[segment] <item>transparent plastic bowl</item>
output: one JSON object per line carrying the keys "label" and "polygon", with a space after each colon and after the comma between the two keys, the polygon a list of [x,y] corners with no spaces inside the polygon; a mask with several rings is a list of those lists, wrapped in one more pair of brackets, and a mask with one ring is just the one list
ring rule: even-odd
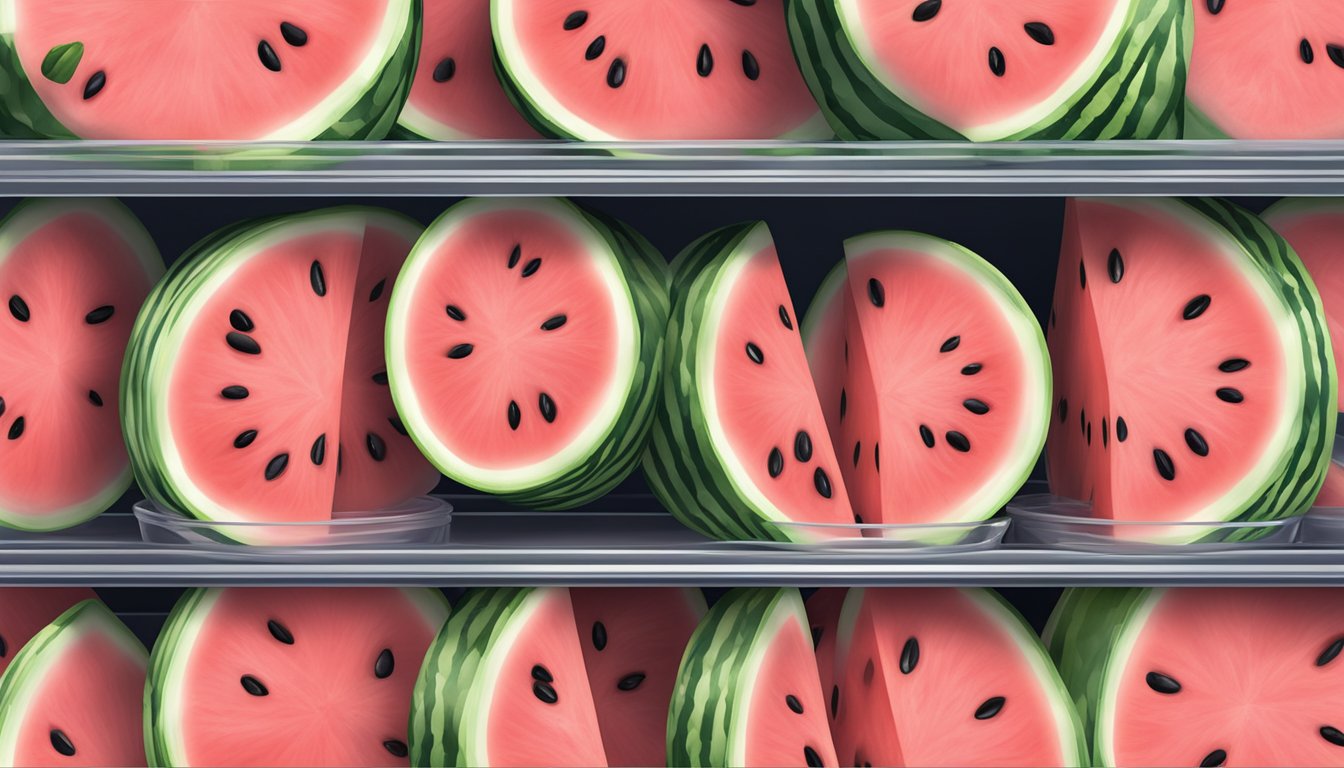
{"label": "transparent plastic bowl", "polygon": [[961,523],[895,524],[859,524],[784,522],[769,523],[795,539],[808,539],[807,543],[775,542],[752,542],[780,548],[829,551],[875,550],[896,550],[912,553],[968,551],[997,548],[1002,541],[1010,523],[1007,518],[995,518],[989,520]]}
{"label": "transparent plastic bowl", "polygon": [[424,545],[441,544],[447,542],[453,506],[445,500],[427,496],[413,499],[400,505],[376,512],[339,513],[334,519],[314,522],[224,522],[195,519],[145,500],[134,505],[133,510],[144,542],[159,544],[228,547],[240,545],[283,547],[325,547],[383,545]]}

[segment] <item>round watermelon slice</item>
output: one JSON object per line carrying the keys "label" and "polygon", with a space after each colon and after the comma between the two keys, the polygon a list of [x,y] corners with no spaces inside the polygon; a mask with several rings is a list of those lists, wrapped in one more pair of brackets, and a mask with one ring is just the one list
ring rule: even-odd
{"label": "round watermelon slice", "polygon": [[788,27],[806,79],[836,133],[847,139],[969,139],[973,140],[1179,138],[1181,129],[1181,108],[1190,40],[1189,0],[1039,0],[1006,4],[925,0],[789,0]]}
{"label": "round watermelon slice", "polygon": [[450,141],[468,139],[536,139],[537,134],[509,101],[495,73],[490,23],[490,0],[424,0],[423,22],[418,63],[407,101],[400,114],[396,133],[400,137]]}
{"label": "round watermelon slice", "polygon": [[0,672],[4,671],[31,637],[69,608],[82,601],[98,599],[92,590],[80,588],[26,588],[14,587],[0,589],[0,615],[4,622],[0,626]]}
{"label": "round watermelon slice", "polygon": [[652,0],[636,3],[619,0],[576,2],[572,0],[493,0],[491,12],[498,71],[510,97],[527,119],[548,136],[583,140],[820,139],[831,135],[800,75],[786,33],[782,0],[731,2]]}
{"label": "round watermelon slice", "polygon": [[[1049,337],[1055,368],[1055,405],[1047,447],[1049,479],[1054,493],[1092,502],[1095,517],[1156,522],[1263,520],[1299,514],[1311,504],[1325,476],[1336,419],[1336,376],[1324,312],[1308,272],[1285,242],[1251,214],[1225,203],[1207,200],[1094,200],[1069,201]],[[1144,538],[1176,544],[1211,534],[1202,526],[1141,526]]]}
{"label": "round watermelon slice", "polygon": [[855,512],[868,523],[965,523],[995,514],[1029,477],[1044,443],[1050,406],[1050,365],[1043,335],[1024,299],[1001,273],[974,253],[945,240],[910,232],[876,232],[846,241],[846,260],[834,269],[814,300],[803,326],[810,365]]}
{"label": "round watermelon slice", "polygon": [[213,0],[129,4],[120,0],[5,0],[0,3],[0,75],[8,81],[0,97],[0,136],[103,139],[234,140],[380,139],[392,128],[410,85],[419,26],[419,0],[367,0],[339,3],[281,0],[277,2],[217,2]]}
{"label": "round watermelon slice", "polygon": [[394,766],[407,764],[407,721],[411,691],[420,659],[449,613],[448,603],[436,589],[225,588],[189,590],[177,603],[155,646],[144,696],[145,739],[154,766]]}
{"label": "round watermelon slice", "polygon": [[[419,232],[418,225],[396,214],[367,208],[337,208],[243,224],[210,236],[179,261],[152,294],[136,323],[123,381],[123,421],[131,457],[145,494],[168,508],[214,522],[292,522],[328,520],[337,512],[377,511],[431,490],[439,477],[406,436],[389,395],[383,351],[383,320],[401,264]],[[260,543],[283,543],[278,532],[234,526],[229,535]]]}
{"label": "round watermelon slice", "polygon": [[1082,589],[1066,591],[1047,628],[1046,639],[1076,700],[1086,705],[1095,766],[1338,766],[1344,754],[1344,683],[1344,660],[1339,658],[1344,642],[1338,618],[1344,607],[1344,593],[1336,589]]}
{"label": "round watermelon slice", "polygon": [[0,223],[0,335],[0,525],[40,532],[66,528],[93,518],[114,503],[131,484],[131,470],[121,438],[117,394],[122,361],[136,312],[163,270],[163,264],[148,234],[130,212],[112,200],[35,200],[22,203]]}
{"label": "round watermelon slice", "polygon": [[711,537],[732,540],[809,540],[846,533],[844,526],[854,522],[842,475],[815,391],[797,327],[796,315],[767,225],[759,222],[724,227],[695,241],[674,261],[667,373],[644,468],[649,484],[662,503],[686,525]]}
{"label": "round watermelon slice", "polygon": [[440,471],[463,484],[538,508],[562,508],[582,504],[607,492],[634,469],[647,432],[663,349],[661,331],[666,322],[665,263],[652,246],[618,222],[604,219],[560,199],[470,199],[453,206],[429,228],[406,262],[387,319],[387,356],[392,392],[410,434]]}
{"label": "round watermelon slice", "polygon": [[141,705],[148,655],[141,642],[100,602],[93,598],[75,604],[38,633],[21,649],[0,680],[0,764],[11,766],[134,766],[146,764]]}

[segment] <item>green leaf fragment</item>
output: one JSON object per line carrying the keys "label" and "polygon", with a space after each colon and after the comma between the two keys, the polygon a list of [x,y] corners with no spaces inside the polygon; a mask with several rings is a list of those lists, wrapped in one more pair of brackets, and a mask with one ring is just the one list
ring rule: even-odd
{"label": "green leaf fragment", "polygon": [[68,83],[74,75],[83,56],[84,46],[82,42],[72,42],[51,48],[44,58],[41,67],[42,74],[48,79],[59,84]]}

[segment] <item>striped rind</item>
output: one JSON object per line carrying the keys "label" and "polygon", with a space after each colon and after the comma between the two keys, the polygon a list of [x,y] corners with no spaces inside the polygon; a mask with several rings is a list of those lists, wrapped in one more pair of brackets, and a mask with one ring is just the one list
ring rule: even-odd
{"label": "striped rind", "polygon": [[1076,139],[1139,139],[1180,138],[1184,116],[1184,87],[1194,28],[1186,0],[1128,0],[1128,15],[1094,75],[1050,113],[1021,128],[958,131],[919,112],[880,80],[870,62],[865,61],[846,31],[839,6],[844,0],[786,0],[787,25],[804,78],[838,136],[843,139],[1021,140]]}

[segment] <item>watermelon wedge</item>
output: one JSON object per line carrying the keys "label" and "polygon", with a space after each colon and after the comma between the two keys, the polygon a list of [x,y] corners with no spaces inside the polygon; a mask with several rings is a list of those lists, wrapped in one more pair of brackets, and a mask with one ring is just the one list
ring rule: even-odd
{"label": "watermelon wedge", "polygon": [[[811,630],[822,693],[829,700],[833,695],[838,698],[838,691],[836,651],[838,646],[839,622],[847,590],[842,588],[824,588],[818,590],[807,599],[805,604]],[[827,707],[833,727],[836,708]]]}
{"label": "watermelon wedge", "polygon": [[580,505],[607,492],[634,469],[647,432],[662,354],[661,332],[666,316],[665,261],[648,243],[619,222],[598,217],[563,199],[470,199],[454,205],[432,225],[410,254],[393,297],[387,324],[387,360],[392,392],[408,432],[442,472],[463,484],[541,509]]}
{"label": "watermelon wedge", "polygon": [[[711,537],[732,540],[812,540],[824,535],[825,524],[850,524],[854,517],[809,372],[793,306],[767,225],[759,222],[724,227],[696,240],[673,263],[671,319],[668,326],[668,349],[662,396],[644,465],[650,487],[665,506],[686,525]],[[801,522],[823,524],[812,530],[788,525]]]}
{"label": "watermelon wedge", "polygon": [[153,766],[391,766],[407,764],[407,716],[417,665],[450,611],[441,593],[427,589],[224,588],[190,590],[178,601],[154,648],[148,683],[144,690],[145,742]]}
{"label": "watermelon wedge", "polygon": [[10,766],[142,766],[146,764],[141,705],[148,655],[140,641],[97,599],[77,603],[36,634],[17,655],[0,679],[0,764]]}
{"label": "watermelon wedge", "polygon": [[1046,639],[1076,700],[1083,706],[1097,766],[1338,766],[1344,751],[1340,712],[1344,705],[1340,651],[1344,644],[1337,616],[1344,607],[1344,594],[1336,589],[1078,589],[1066,591],[1047,627]]}
{"label": "watermelon wedge", "polygon": [[8,83],[0,94],[0,134],[28,138],[250,140],[380,139],[392,128],[409,88],[419,31],[420,0],[366,0],[338,3],[285,0],[261,3],[200,1],[127,3],[122,0],[5,0],[0,5],[0,74]]}
{"label": "watermelon wedge", "polygon": [[837,668],[844,677],[840,687],[836,745],[846,765],[973,766],[1076,766],[1088,764],[1084,733],[1065,686],[1040,641],[1013,608],[993,591],[945,589],[854,589],[848,593],[841,616]]}
{"label": "watermelon wedge", "polygon": [[1193,0],[1195,34],[1187,90],[1186,138],[1208,139],[1344,139],[1344,112],[1336,106],[1344,96],[1344,19],[1335,0],[1262,0],[1258,2],[1226,3],[1222,0]]}
{"label": "watermelon wedge", "polygon": [[1043,335],[1024,299],[997,269],[970,251],[939,238],[908,232],[877,232],[847,240],[845,261],[835,268],[815,297],[802,327],[809,360],[835,448],[848,491],[856,514],[869,523],[964,523],[991,517],[1022,486],[1034,467],[1047,431],[1050,403],[1050,365]]}
{"label": "watermelon wedge", "polygon": [[113,200],[35,200],[23,202],[0,222],[0,301],[6,302],[0,321],[0,525],[37,532],[71,527],[94,517],[114,503],[128,488],[133,478],[121,437],[116,394],[124,353],[136,312],[163,270],[163,263],[149,235],[130,212]]}
{"label": "watermelon wedge", "polygon": [[490,0],[423,0],[423,28],[419,43],[420,53],[406,105],[402,109],[394,134],[399,138],[421,138],[435,140],[493,139],[528,139],[537,137],[537,133],[510,103],[495,74],[490,26]]}
{"label": "watermelon wedge", "polygon": [[[135,325],[122,386],[123,425],[137,477],[147,496],[166,507],[207,520],[241,522],[314,521],[330,519],[334,512],[380,510],[430,490],[439,478],[405,434],[387,389],[383,346],[384,314],[403,259],[420,231],[412,221],[389,212],[365,208],[337,208],[241,224],[206,238],[176,264],[151,296]],[[244,528],[228,534],[257,543],[284,543],[280,532]]]}
{"label": "watermelon wedge", "polygon": [[692,637],[679,670],[667,728],[668,766],[838,766],[831,740],[804,607],[797,589],[737,589],[718,600]]}
{"label": "watermelon wedge", "polygon": [[996,5],[919,0],[787,0],[788,26],[805,78],[838,136],[847,139],[968,139],[973,140],[1179,138],[1181,130],[1183,93],[1190,42],[1189,0],[1048,0]]}
{"label": "watermelon wedge", "polygon": [[[1263,520],[1299,514],[1311,504],[1324,478],[1336,417],[1335,367],[1320,300],[1307,271],[1285,242],[1251,214],[1229,204],[1208,200],[1098,200],[1069,201],[1050,332],[1057,401],[1047,446],[1049,480],[1054,493],[1092,502],[1095,517],[1156,522]],[[1175,544],[1210,534],[1199,526],[1144,527],[1145,537]]]}
{"label": "watermelon wedge", "polygon": [[0,589],[0,617],[4,617],[0,629],[0,673],[5,670],[29,639],[72,606],[83,601],[98,599],[92,590],[79,588],[40,588],[12,587]]}
{"label": "watermelon wedge", "polygon": [[497,69],[511,100],[536,128],[549,136],[583,140],[820,139],[831,135],[800,75],[788,42],[781,0],[722,3],[630,2],[623,0],[494,0],[491,8]]}

